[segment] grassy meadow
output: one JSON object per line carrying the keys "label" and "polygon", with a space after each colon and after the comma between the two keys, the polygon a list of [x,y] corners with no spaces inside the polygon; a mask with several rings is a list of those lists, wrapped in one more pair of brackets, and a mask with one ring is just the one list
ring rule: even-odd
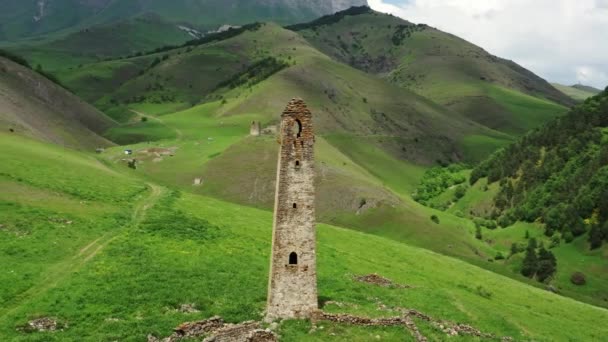
{"label": "grassy meadow", "polygon": [[[272,217],[272,212],[242,206],[144,182],[134,171],[102,162],[89,155],[57,148],[14,136],[1,135],[2,157],[14,161],[1,163],[2,182],[9,188],[17,187],[22,196],[2,195],[1,206],[15,210],[3,210],[0,257],[8,272],[2,273],[4,287],[0,312],[0,335],[12,341],[144,340],[148,334],[167,336],[178,323],[220,315],[230,322],[261,318],[265,303]],[[324,310],[380,317],[395,316],[397,308],[414,308],[435,318],[470,324],[483,331],[520,340],[595,340],[607,333],[595,323],[608,319],[608,311],[537,289],[455,259],[388,239],[324,224],[318,224],[319,295],[321,300],[346,303],[342,308],[329,303]],[[385,339],[414,340],[405,330],[394,328],[361,328],[325,322],[317,323],[324,328],[309,334],[310,322],[287,321],[281,324],[278,332],[285,341],[316,340],[369,340],[377,335]],[[27,333],[16,329],[36,317],[54,317],[67,326],[64,330],[52,333]],[[354,281],[352,276],[377,273],[409,288],[384,288]],[[435,327],[422,322],[417,322],[424,334],[431,339],[442,339],[446,336]],[[183,303],[193,303],[200,312],[188,314],[175,310]],[[27,171],[16,163],[37,159],[36,167]],[[475,340],[455,336],[454,340]],[[387,306],[380,310],[378,302]],[[59,157],[63,167],[57,167]]]}

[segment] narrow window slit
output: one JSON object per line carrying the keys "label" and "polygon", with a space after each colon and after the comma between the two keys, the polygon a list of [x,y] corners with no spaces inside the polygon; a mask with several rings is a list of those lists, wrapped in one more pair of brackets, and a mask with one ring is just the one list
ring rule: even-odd
{"label": "narrow window slit", "polygon": [[297,138],[299,138],[301,137],[302,129],[302,124],[300,120],[296,119],[296,124],[297,134]]}
{"label": "narrow window slit", "polygon": [[298,263],[298,257],[296,253],[294,252],[292,252],[289,256],[289,265],[297,265]]}

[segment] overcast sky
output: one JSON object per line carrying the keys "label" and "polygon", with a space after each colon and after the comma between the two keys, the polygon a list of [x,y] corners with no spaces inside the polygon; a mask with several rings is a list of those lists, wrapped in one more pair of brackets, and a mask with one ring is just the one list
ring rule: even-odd
{"label": "overcast sky", "polygon": [[580,83],[603,89],[608,85],[608,0],[368,0],[370,6],[375,10],[396,15],[414,23],[424,23],[456,35],[484,48],[491,53],[504,58],[511,59],[551,82],[557,82],[569,85]]}

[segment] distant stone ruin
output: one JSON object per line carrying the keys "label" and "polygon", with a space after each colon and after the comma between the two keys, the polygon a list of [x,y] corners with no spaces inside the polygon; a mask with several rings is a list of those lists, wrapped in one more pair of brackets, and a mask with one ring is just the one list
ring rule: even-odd
{"label": "distant stone ruin", "polygon": [[280,146],[275,199],[273,237],[269,288],[266,317],[267,321],[286,318],[310,318],[318,310],[316,264],[316,253],[314,169],[314,148],[315,138],[312,125],[312,114],[301,99],[293,99],[282,114],[279,135]]}
{"label": "distant stone ruin", "polygon": [[250,128],[250,135],[253,136],[257,137],[260,136],[262,131],[260,122],[253,121]]}

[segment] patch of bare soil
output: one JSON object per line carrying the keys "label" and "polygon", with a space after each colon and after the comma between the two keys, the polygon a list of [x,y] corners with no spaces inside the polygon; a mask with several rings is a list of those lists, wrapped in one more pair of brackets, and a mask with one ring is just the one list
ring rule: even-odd
{"label": "patch of bare soil", "polygon": [[355,280],[364,283],[371,284],[383,287],[392,288],[411,288],[411,286],[393,283],[392,281],[379,275],[374,273],[375,274],[371,274],[359,276],[355,276]]}
{"label": "patch of bare soil", "polygon": [[174,342],[186,339],[199,338],[204,337],[204,342],[273,342],[278,341],[278,337],[268,329],[261,329],[260,322],[249,321],[238,324],[233,324],[225,323],[221,317],[216,316],[202,321],[185,323],[176,328],[171,336],[161,339],[155,337],[151,335],[148,336],[148,342]]}
{"label": "patch of bare soil", "polygon": [[201,312],[197,309],[195,304],[190,303],[188,304],[184,304],[180,305],[180,307],[176,309],[177,312],[189,314],[193,313],[197,313]]}
{"label": "patch of bare soil", "polygon": [[137,154],[141,154],[149,156],[160,157],[167,156],[171,156],[175,154],[178,148],[179,147],[173,147],[165,148],[156,147],[152,148],[144,149],[137,151]]}

